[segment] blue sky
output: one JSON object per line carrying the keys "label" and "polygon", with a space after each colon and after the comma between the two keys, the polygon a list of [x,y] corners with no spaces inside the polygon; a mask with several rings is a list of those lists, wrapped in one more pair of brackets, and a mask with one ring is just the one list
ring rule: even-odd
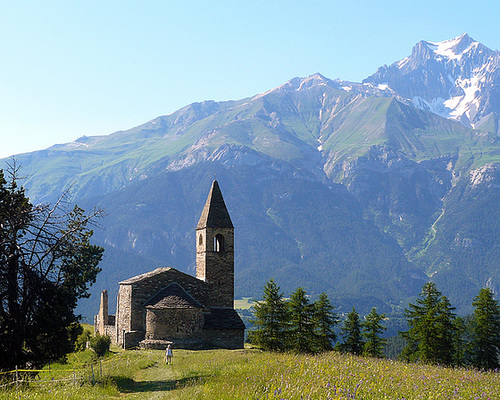
{"label": "blue sky", "polygon": [[45,148],[57,143],[70,142],[83,135],[99,135],[127,129],[196,101],[239,99],[271,89],[297,76],[306,76],[319,72],[329,78],[359,81],[373,73],[380,66],[404,58],[419,40],[440,41],[453,38],[465,32],[493,50],[500,49],[500,30],[498,26],[500,4],[497,0],[472,2],[411,0],[389,1],[292,1],[237,1],[150,1],[104,0],[19,1],[1,0],[0,8],[0,157]]}

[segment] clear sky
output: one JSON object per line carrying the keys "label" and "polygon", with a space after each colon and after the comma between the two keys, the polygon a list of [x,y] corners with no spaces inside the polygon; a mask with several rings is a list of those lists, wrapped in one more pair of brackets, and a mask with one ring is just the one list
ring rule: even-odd
{"label": "clear sky", "polygon": [[373,0],[246,1],[232,0],[195,1],[60,0],[0,0],[0,157],[45,148],[57,143],[70,142],[83,135],[100,135],[128,129],[196,101],[240,99],[274,88],[297,76],[303,77],[319,72],[328,78],[360,81],[384,64],[390,64],[409,55],[414,44],[421,40],[440,41],[453,38],[465,32],[493,50],[500,49],[500,1],[401,0],[397,1]]}

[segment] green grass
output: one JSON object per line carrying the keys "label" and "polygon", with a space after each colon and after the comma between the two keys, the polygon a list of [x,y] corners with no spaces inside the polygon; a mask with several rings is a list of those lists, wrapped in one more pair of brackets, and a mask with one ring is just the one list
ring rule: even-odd
{"label": "green grass", "polygon": [[384,360],[362,358],[331,353],[316,357],[285,354],[273,354],[247,351],[228,353],[224,356],[224,361],[217,356],[211,357],[207,354],[199,355],[191,364],[191,368],[196,371],[204,370],[204,375],[192,380],[188,385],[172,393],[172,398],[183,399],[325,399],[331,398],[344,399],[350,398],[363,399],[428,399],[497,398],[500,391],[500,379],[499,374],[406,364]]}
{"label": "green grass", "polygon": [[[453,369],[350,356],[333,352],[318,356],[267,353],[254,349],[232,351],[224,350],[196,351],[175,350],[173,365],[165,365],[162,351],[117,351],[102,362],[102,377],[98,366],[94,367],[96,384],[93,385],[87,369],[83,378],[75,385],[73,378],[72,365],[79,369],[86,354],[72,355],[67,364],[51,365],[51,371],[40,373],[40,380],[45,383],[32,384],[29,388],[0,390],[0,399],[94,399],[115,398],[140,399],[344,399],[500,399],[500,374],[461,369]],[[51,382],[52,377],[56,380],[70,378],[63,382]]]}
{"label": "green grass", "polygon": [[250,297],[242,297],[244,298],[234,300],[234,308],[237,309],[245,309],[243,310],[250,309],[255,303],[255,301]]}

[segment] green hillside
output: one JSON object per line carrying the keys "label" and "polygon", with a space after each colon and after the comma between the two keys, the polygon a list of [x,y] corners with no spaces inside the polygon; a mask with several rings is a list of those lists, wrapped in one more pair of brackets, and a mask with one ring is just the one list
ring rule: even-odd
{"label": "green hillside", "polygon": [[[401,363],[389,360],[356,357],[333,352],[317,356],[265,353],[255,350],[248,349],[235,351],[223,350],[195,351],[174,350],[173,365],[165,365],[163,351],[120,351],[93,366],[93,376],[90,366],[72,356],[69,364],[53,365],[40,375],[40,380],[29,387],[13,387],[0,392],[0,399],[34,398],[39,399],[65,398],[70,400],[115,398],[136,399],[219,399],[223,400],[254,399],[364,399],[368,400],[389,399],[468,399],[473,398],[496,399],[500,390],[500,378],[498,373]],[[92,385],[92,375],[96,384]]]}

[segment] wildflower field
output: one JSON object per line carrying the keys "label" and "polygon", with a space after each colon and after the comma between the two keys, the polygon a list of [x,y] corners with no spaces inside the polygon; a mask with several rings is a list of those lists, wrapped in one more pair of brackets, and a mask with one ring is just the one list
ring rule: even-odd
{"label": "wildflower field", "polygon": [[387,360],[357,357],[333,352],[317,356],[266,353],[253,349],[244,350],[175,351],[173,365],[165,365],[162,351],[117,351],[94,367],[94,382],[86,369],[83,379],[73,380],[72,363],[82,362],[71,356],[67,364],[51,366],[51,370],[40,374],[40,382],[24,387],[0,389],[0,399],[97,399],[116,398],[141,399],[333,399],[500,399],[500,373],[438,367],[403,363]]}

